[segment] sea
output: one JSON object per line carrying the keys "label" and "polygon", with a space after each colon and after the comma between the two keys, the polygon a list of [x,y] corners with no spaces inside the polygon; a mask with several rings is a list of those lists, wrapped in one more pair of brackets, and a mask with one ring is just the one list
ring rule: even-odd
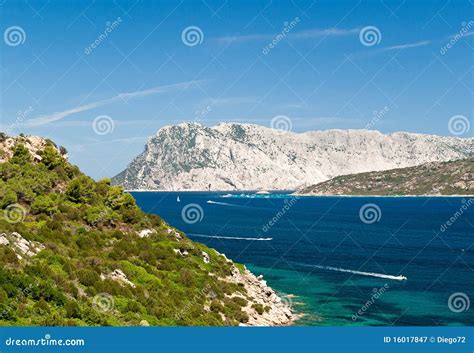
{"label": "sea", "polygon": [[341,326],[474,326],[474,198],[452,197],[296,197],[287,192],[265,194],[250,192],[131,192],[139,206],[146,212],[158,214],[168,223],[186,233],[189,238],[213,248],[235,261],[245,264],[250,271],[263,277],[291,308],[302,316],[294,325]]}

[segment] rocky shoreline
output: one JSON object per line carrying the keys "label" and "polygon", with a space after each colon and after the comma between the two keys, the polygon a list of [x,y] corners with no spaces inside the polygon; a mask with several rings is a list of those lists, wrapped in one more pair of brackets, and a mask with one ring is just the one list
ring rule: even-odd
{"label": "rocky shoreline", "polygon": [[244,266],[243,272],[234,265],[232,269],[232,274],[224,280],[234,283],[242,283],[247,292],[248,296],[252,298],[242,310],[247,313],[249,318],[248,322],[239,326],[287,326],[292,324],[302,316],[293,312],[290,295],[282,297],[276,294],[274,290],[268,286],[262,275],[257,277]]}

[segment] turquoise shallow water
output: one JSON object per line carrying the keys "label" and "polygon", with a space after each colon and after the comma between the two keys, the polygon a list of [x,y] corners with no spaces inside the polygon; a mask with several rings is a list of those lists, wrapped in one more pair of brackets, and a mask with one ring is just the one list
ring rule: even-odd
{"label": "turquoise shallow water", "polygon": [[[306,197],[297,199],[285,194],[264,195],[215,193],[178,193],[141,192],[133,194],[142,210],[159,214],[169,223],[187,233],[189,237],[216,249],[234,260],[246,264],[255,274],[262,274],[271,286],[282,294],[295,311],[305,314],[296,324],[303,325],[402,325],[408,326],[457,325],[474,325],[471,303],[474,298],[474,251],[473,247],[474,202],[460,198],[374,198]],[[454,217],[454,221],[447,227],[446,222]],[[400,280],[400,276],[405,276],[408,280]]]}

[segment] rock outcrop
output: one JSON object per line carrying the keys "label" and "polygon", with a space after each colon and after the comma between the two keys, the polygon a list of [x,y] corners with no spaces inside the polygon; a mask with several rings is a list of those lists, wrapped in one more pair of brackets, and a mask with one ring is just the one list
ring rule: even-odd
{"label": "rock outcrop", "polygon": [[252,298],[243,309],[248,315],[249,321],[245,324],[240,324],[244,326],[279,326],[290,325],[300,317],[292,311],[291,304],[291,300],[286,297],[283,298],[276,294],[274,290],[268,286],[262,276],[257,277],[245,268],[241,273],[238,268],[234,266],[232,270],[232,275],[226,278],[229,282],[243,284],[247,292],[248,297]]}
{"label": "rock outcrop", "polygon": [[107,274],[101,274],[101,276],[100,276],[102,280],[109,279],[119,282],[122,284],[128,285],[134,288],[136,287],[135,284],[130,281],[127,277],[124,272],[119,269],[114,269],[111,273]]}
{"label": "rock outcrop", "polygon": [[22,259],[27,258],[34,256],[46,247],[42,244],[34,241],[29,241],[24,238],[17,232],[13,232],[9,234],[5,233],[0,234],[0,245],[8,246],[14,251],[18,259]]}

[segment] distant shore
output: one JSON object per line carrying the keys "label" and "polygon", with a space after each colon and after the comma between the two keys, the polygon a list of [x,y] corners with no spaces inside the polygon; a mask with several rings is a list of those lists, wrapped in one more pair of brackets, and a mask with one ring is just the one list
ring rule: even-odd
{"label": "distant shore", "polygon": [[[417,197],[474,197],[474,195],[469,194],[467,195],[460,194],[452,195],[433,195],[429,194],[421,195],[413,195],[409,194],[405,195],[327,195],[305,194],[300,194],[290,191],[292,190],[268,190],[270,194],[261,194],[264,195],[269,195],[277,193],[281,194],[286,192],[289,196],[302,197],[385,197],[390,198]],[[180,190],[175,190],[171,191],[165,190],[148,190],[138,189],[136,190],[125,190],[125,192],[156,192],[179,193],[187,193],[185,192],[194,193],[207,193],[256,193],[260,190]]]}

